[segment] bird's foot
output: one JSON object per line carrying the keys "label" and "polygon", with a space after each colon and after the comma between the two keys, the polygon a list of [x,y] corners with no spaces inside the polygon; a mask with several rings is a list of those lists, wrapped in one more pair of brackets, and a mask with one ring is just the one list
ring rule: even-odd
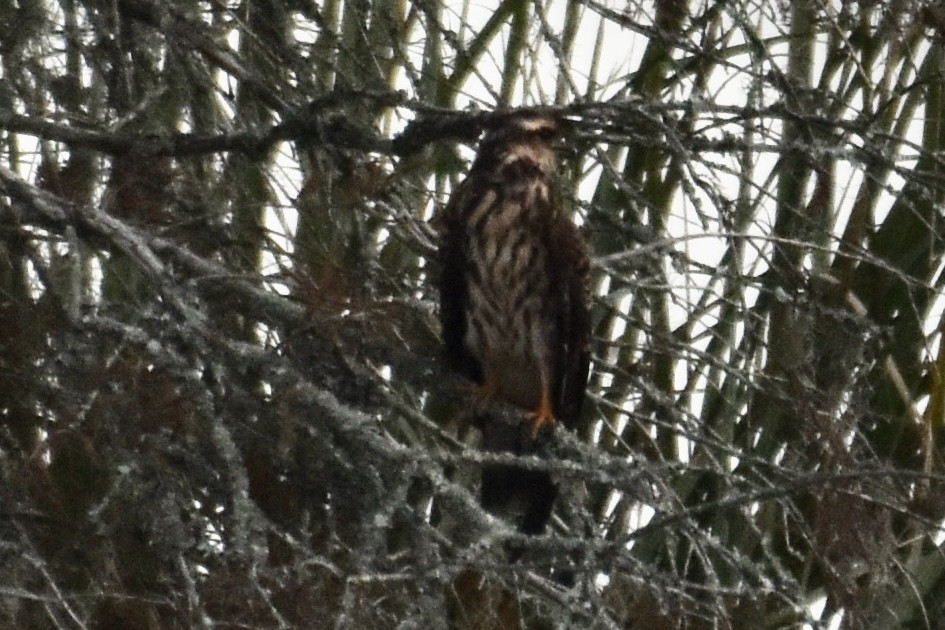
{"label": "bird's foot", "polygon": [[556,422],[550,403],[543,401],[535,411],[529,414],[526,420],[526,425],[529,437],[533,440],[537,440],[540,435],[544,433],[550,433],[553,429]]}

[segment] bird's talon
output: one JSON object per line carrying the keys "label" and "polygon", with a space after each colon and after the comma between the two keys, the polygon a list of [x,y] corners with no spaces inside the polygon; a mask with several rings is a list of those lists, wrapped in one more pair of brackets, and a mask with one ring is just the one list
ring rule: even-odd
{"label": "bird's talon", "polygon": [[532,440],[536,440],[543,432],[552,430],[556,422],[554,416],[538,413],[534,413],[529,415],[527,422],[529,436]]}

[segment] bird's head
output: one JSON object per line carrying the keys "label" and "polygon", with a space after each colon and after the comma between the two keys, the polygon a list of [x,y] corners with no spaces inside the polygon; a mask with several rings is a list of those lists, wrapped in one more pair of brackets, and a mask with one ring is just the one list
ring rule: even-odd
{"label": "bird's head", "polygon": [[560,136],[562,128],[561,118],[553,114],[537,112],[518,112],[499,117],[487,127],[487,131],[480,144],[479,155],[482,160],[501,168],[520,160],[526,160],[532,162],[545,172],[550,173],[555,167],[554,141]]}

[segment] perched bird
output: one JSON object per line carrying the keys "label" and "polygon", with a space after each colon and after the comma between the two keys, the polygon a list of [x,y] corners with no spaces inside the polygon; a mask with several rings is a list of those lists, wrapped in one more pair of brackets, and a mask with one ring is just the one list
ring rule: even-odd
{"label": "perched bird", "polygon": [[[579,415],[587,381],[589,325],[587,289],[588,255],[578,228],[560,211],[553,183],[556,165],[553,143],[561,132],[557,117],[536,113],[509,114],[486,131],[468,177],[454,190],[448,204],[434,221],[440,237],[440,313],[447,360],[451,367],[479,385],[482,398],[501,400],[528,411],[521,429],[484,420],[483,441],[485,450],[533,453],[538,437],[559,422],[572,427]],[[548,474],[505,465],[484,468],[481,493],[483,506],[494,512],[513,502],[525,511],[519,528],[526,533],[541,533],[550,515],[556,490]]]}

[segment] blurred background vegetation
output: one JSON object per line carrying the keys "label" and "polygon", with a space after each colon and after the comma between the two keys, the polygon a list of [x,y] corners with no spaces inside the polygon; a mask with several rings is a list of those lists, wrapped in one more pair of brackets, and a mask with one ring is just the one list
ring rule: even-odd
{"label": "blurred background vegetation", "polygon": [[[929,2],[739,2],[246,0],[0,0],[0,626],[23,628],[409,628],[941,628],[945,610],[943,443],[945,417],[942,276],[945,229],[945,8]],[[468,167],[477,127],[493,110],[540,105],[568,115],[575,123],[561,150],[561,190],[593,249],[594,359],[583,425],[523,464],[552,472],[562,491],[547,535],[527,538],[477,506],[478,470],[511,457],[481,453],[463,412],[470,394],[441,364],[430,258],[436,244],[427,221]],[[515,563],[503,551],[510,541],[526,551]]]}

